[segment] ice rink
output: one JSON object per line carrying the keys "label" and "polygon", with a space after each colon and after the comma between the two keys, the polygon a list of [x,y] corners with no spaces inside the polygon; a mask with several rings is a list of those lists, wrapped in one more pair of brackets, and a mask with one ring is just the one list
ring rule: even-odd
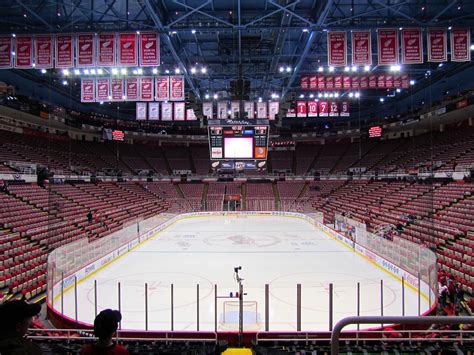
{"label": "ice rink", "polygon": [[[270,330],[296,331],[297,307],[297,284],[301,284],[302,330],[328,330],[329,318],[329,284],[334,283],[334,325],[339,319],[357,314],[357,283],[360,283],[360,315],[402,315],[402,287],[401,282],[332,238],[305,220],[293,217],[257,216],[242,217],[232,216],[205,216],[179,220],[156,235],[78,284],[77,293],[77,308],[78,320],[92,324],[95,310],[94,280],[97,282],[97,307],[99,311],[106,308],[119,308],[118,282],[121,290],[120,305],[123,316],[122,329],[145,329],[145,282],[148,288],[148,330],[170,330],[172,322],[174,330],[196,330],[199,304],[199,330],[215,330],[215,309],[214,284],[218,284],[218,297],[239,291],[233,276],[235,266],[243,266],[240,274],[244,279],[245,301],[244,330],[264,330],[265,284],[269,285],[269,310]],[[236,299],[217,298],[217,330],[237,330]],[[405,315],[418,315],[418,294],[405,285]],[[64,293],[64,314],[75,319],[74,288]],[[421,296],[421,314],[428,309],[428,301]],[[381,280],[383,280],[383,306],[381,294]],[[55,308],[60,309],[60,301],[56,301]],[[224,315],[224,302],[228,310]],[[196,290],[199,283],[199,298]]]}

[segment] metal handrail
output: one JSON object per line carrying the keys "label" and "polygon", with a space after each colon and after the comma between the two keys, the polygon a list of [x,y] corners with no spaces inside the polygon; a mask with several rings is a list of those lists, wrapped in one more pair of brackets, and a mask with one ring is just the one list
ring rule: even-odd
{"label": "metal handrail", "polygon": [[[355,316],[351,317],[348,317],[341,320],[335,325],[331,335],[331,355],[339,355],[339,338],[343,328],[348,325],[353,324],[402,324],[400,325],[409,324],[474,324],[474,317],[470,317],[462,316],[464,317],[448,316],[427,316],[423,317],[413,316],[362,316],[360,317]],[[432,331],[436,333],[436,330]]]}

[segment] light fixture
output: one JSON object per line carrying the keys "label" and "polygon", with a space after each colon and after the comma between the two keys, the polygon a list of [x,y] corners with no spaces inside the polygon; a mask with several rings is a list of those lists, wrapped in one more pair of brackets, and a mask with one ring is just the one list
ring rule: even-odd
{"label": "light fixture", "polygon": [[179,68],[175,68],[175,72],[176,74],[180,74],[180,69]]}
{"label": "light fixture", "polygon": [[334,95],[335,94],[331,93],[329,95],[330,98],[334,97]]}
{"label": "light fixture", "polygon": [[41,73],[44,74],[47,72],[46,69],[41,69]]}
{"label": "light fixture", "polygon": [[364,67],[364,71],[366,72],[370,71],[371,67],[369,65],[365,65]]}
{"label": "light fixture", "polygon": [[259,97],[258,100],[258,102],[262,102],[262,97]]}
{"label": "light fixture", "polygon": [[315,95],[311,94],[310,93],[309,98],[313,99],[311,98],[314,98],[314,96]]}
{"label": "light fixture", "polygon": [[143,69],[142,68],[138,68],[137,71],[138,74],[141,75],[143,74]]}
{"label": "light fixture", "polygon": [[137,75],[138,73],[138,72],[135,68],[132,72],[132,74]]}
{"label": "light fixture", "polygon": [[355,95],[351,92],[349,94],[350,99],[351,98]]}
{"label": "light fixture", "polygon": [[298,97],[303,98],[306,96],[304,94],[299,94],[301,95]]}
{"label": "light fixture", "polygon": [[122,95],[122,99],[125,100],[126,99],[126,95]]}
{"label": "light fixture", "polygon": [[286,72],[291,72],[291,67],[287,66],[289,67],[286,67]]}
{"label": "light fixture", "polygon": [[400,93],[401,91],[400,87],[399,89],[398,87],[396,90],[397,93]]}
{"label": "light fixture", "polygon": [[158,69],[157,68],[153,68],[152,71],[153,74],[157,74],[158,73]]}
{"label": "light fixture", "polygon": [[97,70],[97,74],[100,75],[104,74],[103,73],[103,72],[102,68],[98,68]]}
{"label": "light fixture", "polygon": [[470,50],[474,50],[474,44],[471,44],[470,49]]}
{"label": "light fixture", "polygon": [[68,76],[70,73],[68,69],[64,69],[63,68],[62,73],[64,76]]}
{"label": "light fixture", "polygon": [[102,105],[105,103],[102,101],[99,102],[101,106]]}
{"label": "light fixture", "polygon": [[125,68],[121,68],[120,73],[123,75],[127,75],[127,69]]}
{"label": "light fixture", "polygon": [[448,30],[452,30],[452,26],[450,26],[449,25]]}
{"label": "light fixture", "polygon": [[138,35],[140,35],[140,31],[137,30],[136,33]]}
{"label": "light fixture", "polygon": [[118,73],[118,69],[116,68],[112,68],[112,75],[117,75]]}
{"label": "light fixture", "polygon": [[206,67],[202,67],[201,69],[201,73],[204,74],[207,72],[207,68]]}
{"label": "light fixture", "polygon": [[356,98],[359,98],[360,96],[360,92],[356,92],[355,95]]}
{"label": "light fixture", "polygon": [[90,74],[92,75],[96,75],[96,70],[94,69],[90,69]]}
{"label": "light fixture", "polygon": [[334,72],[334,69],[336,69],[332,66],[329,67],[329,72]]}
{"label": "light fixture", "polygon": [[15,32],[14,34],[13,32],[12,37],[15,38],[16,36]]}
{"label": "light fixture", "polygon": [[352,72],[357,72],[358,69],[357,66],[352,66]]}
{"label": "light fixture", "polygon": [[205,94],[205,99],[209,99],[210,95],[209,97],[209,94]]}
{"label": "light fixture", "polygon": [[324,93],[324,98],[328,98],[329,94],[328,96],[328,93]]}
{"label": "light fixture", "polygon": [[324,70],[324,68],[320,66],[318,69],[318,72],[323,72]]}
{"label": "light fixture", "polygon": [[306,28],[305,27],[302,31],[307,33],[309,30]]}
{"label": "light fixture", "polygon": [[110,96],[109,94],[108,99],[111,100],[112,98],[111,94]]}
{"label": "light fixture", "polygon": [[191,31],[192,34],[195,34],[196,32],[195,28],[194,30],[193,28]]}
{"label": "light fixture", "polygon": [[321,94],[320,92],[318,95],[318,98],[322,98],[323,96],[322,92]]}
{"label": "light fixture", "polygon": [[90,73],[89,69],[84,69],[83,72],[85,75],[89,75]]}
{"label": "light fixture", "polygon": [[384,103],[383,102],[385,101],[384,98],[380,98],[380,100],[379,98],[380,102]]}
{"label": "light fixture", "polygon": [[67,80],[63,80],[62,83],[62,85],[66,86],[68,84]]}
{"label": "light fixture", "polygon": [[413,85],[411,86],[415,85],[415,80],[410,80],[410,85]]}
{"label": "light fixture", "polygon": [[337,91],[335,94],[334,92],[334,97],[337,98],[339,97],[339,93]]}
{"label": "light fixture", "polygon": [[216,95],[215,93],[213,96],[214,99],[217,99],[218,97],[217,93]]}
{"label": "light fixture", "polygon": [[279,72],[281,72],[279,73],[284,72],[285,68],[284,70],[284,67],[279,67]]}
{"label": "light fixture", "polygon": [[347,65],[344,69],[345,72],[349,72],[350,70],[350,69]]}

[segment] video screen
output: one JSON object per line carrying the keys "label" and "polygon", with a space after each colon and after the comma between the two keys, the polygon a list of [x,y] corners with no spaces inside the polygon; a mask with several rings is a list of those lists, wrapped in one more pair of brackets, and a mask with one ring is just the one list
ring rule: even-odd
{"label": "video screen", "polygon": [[224,137],[224,159],[253,159],[253,137]]}

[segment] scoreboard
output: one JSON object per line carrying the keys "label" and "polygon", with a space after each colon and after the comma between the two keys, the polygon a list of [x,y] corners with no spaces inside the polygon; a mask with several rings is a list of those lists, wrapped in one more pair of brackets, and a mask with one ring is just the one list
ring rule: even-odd
{"label": "scoreboard", "polygon": [[209,125],[209,138],[210,154],[211,160],[266,160],[268,149],[269,125]]}

